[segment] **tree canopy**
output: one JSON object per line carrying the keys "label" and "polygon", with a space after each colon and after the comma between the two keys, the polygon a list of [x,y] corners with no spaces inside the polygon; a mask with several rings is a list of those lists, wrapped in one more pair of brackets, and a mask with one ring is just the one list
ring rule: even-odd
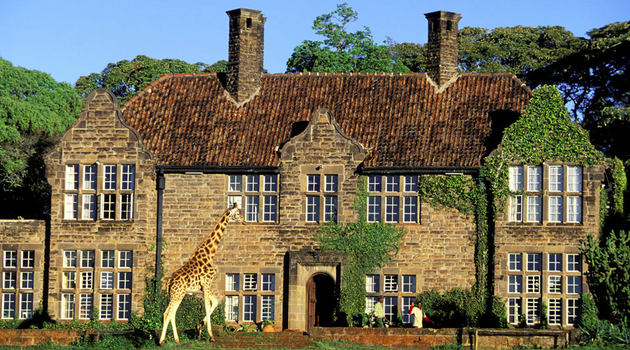
{"label": "tree canopy", "polygon": [[393,58],[387,46],[377,44],[373,41],[371,32],[368,27],[352,32],[347,31],[347,25],[358,20],[358,13],[345,3],[337,6],[336,10],[331,13],[318,16],[313,23],[313,28],[317,34],[324,37],[324,41],[314,41],[306,40],[300,45],[295,48],[287,63],[287,72],[403,72],[410,71],[405,66],[396,62]]}
{"label": "tree canopy", "polygon": [[56,82],[50,75],[42,72],[13,66],[11,62],[0,58],[0,131],[0,196],[2,203],[2,217],[9,217],[20,208],[24,210],[21,215],[41,215],[41,207],[47,204],[48,188],[44,174],[43,156],[57,141],[60,134],[75,121],[80,113],[83,101],[69,84]]}
{"label": "tree canopy", "polygon": [[138,55],[132,61],[122,60],[116,63],[109,63],[105,69],[100,73],[93,73],[87,76],[80,77],[75,84],[75,89],[81,96],[85,97],[93,90],[97,88],[104,88],[113,92],[117,97],[121,104],[128,100],[155,80],[166,74],[175,73],[224,72],[227,62],[223,60],[219,61],[212,65],[201,63],[191,64],[181,60],[173,59],[155,59],[142,55]]}

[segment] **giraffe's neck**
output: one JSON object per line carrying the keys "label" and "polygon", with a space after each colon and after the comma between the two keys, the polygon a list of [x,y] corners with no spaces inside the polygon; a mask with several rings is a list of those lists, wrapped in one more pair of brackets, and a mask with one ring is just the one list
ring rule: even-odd
{"label": "giraffe's neck", "polygon": [[210,256],[211,259],[214,255],[227,226],[229,219],[230,210],[227,210],[220,218],[217,222],[212,230],[205,238],[198,248],[195,250],[197,251],[208,248],[207,252]]}

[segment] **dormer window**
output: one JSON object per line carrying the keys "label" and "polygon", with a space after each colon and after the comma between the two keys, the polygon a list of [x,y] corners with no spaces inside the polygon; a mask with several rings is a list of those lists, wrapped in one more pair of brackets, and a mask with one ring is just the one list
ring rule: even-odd
{"label": "dormer window", "polygon": [[306,176],[305,221],[315,223],[332,221],[336,221],[337,217],[338,203],[339,177],[337,174],[309,174]]}

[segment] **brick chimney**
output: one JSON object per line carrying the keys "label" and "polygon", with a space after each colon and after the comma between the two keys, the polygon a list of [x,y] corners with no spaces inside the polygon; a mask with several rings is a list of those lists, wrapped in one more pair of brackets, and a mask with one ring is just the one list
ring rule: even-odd
{"label": "brick chimney", "polygon": [[226,88],[232,98],[238,102],[245,102],[254,97],[260,87],[260,83],[263,72],[264,25],[266,18],[262,16],[261,11],[241,8],[226,12],[230,18],[229,43],[229,58],[226,70]]}
{"label": "brick chimney", "polygon": [[427,75],[437,84],[438,89],[445,88],[449,81],[457,77],[458,71],[458,45],[457,41],[458,33],[458,23],[462,16],[457,13],[441,11],[424,14],[428,21],[428,26],[427,63]]}

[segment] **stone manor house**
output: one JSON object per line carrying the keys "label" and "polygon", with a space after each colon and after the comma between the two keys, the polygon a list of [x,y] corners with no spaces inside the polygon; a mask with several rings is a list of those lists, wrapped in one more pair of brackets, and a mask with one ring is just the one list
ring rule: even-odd
{"label": "stone manor house", "polygon": [[[384,221],[405,227],[407,233],[396,260],[366,276],[365,291],[368,312],[379,294],[385,295],[386,314],[405,310],[420,291],[471,287],[475,279],[474,247],[470,242],[476,231],[474,222],[457,211],[434,208],[418,197],[418,178],[428,174],[477,176],[484,157],[498,147],[503,129],[522,114],[532,91],[512,74],[463,74],[457,72],[457,36],[460,14],[440,11],[426,14],[429,26],[427,73],[265,74],[263,68],[263,44],[265,17],[257,10],[238,9],[229,11],[229,61],[226,74],[172,74],[161,77],[120,107],[113,93],[100,89],[89,94],[81,116],[46,159],[48,181],[52,185],[51,221],[20,220],[0,222],[2,319],[28,319],[41,302],[55,320],[86,320],[97,306],[99,319],[125,321],[133,310],[141,310],[145,278],[160,263],[166,277],[184,264],[227,207],[237,202],[248,225],[229,224],[213,260],[219,275],[214,284],[216,295],[224,301],[227,322],[246,323],[272,319],[283,329],[302,330],[329,325],[332,306],[340,287],[343,258],[338,254],[320,251],[313,237],[317,228],[327,221],[352,222],[358,218],[352,206],[359,178],[366,177],[369,192],[367,221]],[[580,314],[580,293],[586,290],[584,263],[576,245],[588,233],[598,233],[599,189],[604,177],[602,167],[584,168],[571,164],[548,162],[541,164],[515,164],[510,167],[510,188],[519,191],[495,224],[495,294],[505,300],[510,324],[517,324],[522,313],[531,325],[539,320],[542,300],[547,304],[551,326],[571,326]]]}

